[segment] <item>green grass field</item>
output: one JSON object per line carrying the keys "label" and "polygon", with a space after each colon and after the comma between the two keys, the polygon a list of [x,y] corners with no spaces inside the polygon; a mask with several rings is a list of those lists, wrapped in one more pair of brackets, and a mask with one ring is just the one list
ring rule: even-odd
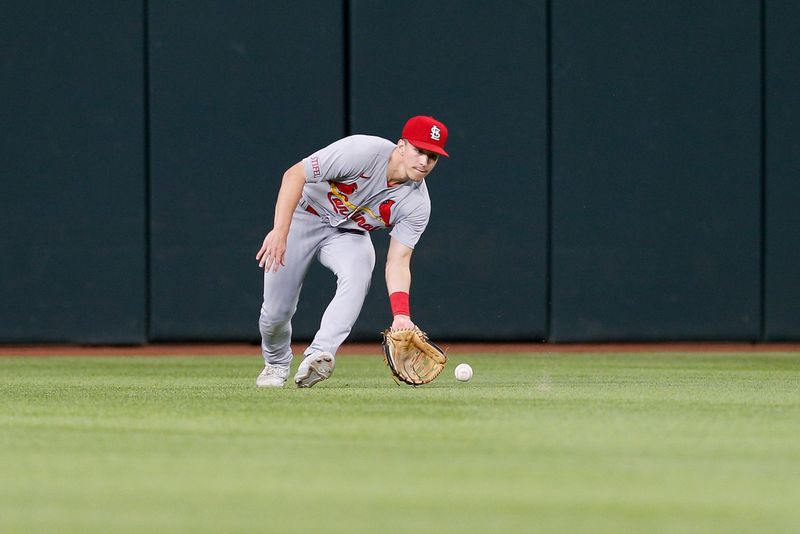
{"label": "green grass field", "polygon": [[[256,350],[252,357],[106,357],[0,358],[0,532],[428,532],[800,532],[800,354],[631,354],[455,355],[442,376],[429,386],[416,389],[394,385],[380,357],[340,356],[333,378],[310,389],[257,390],[253,383],[261,367]],[[472,364],[476,375],[470,383],[456,383],[451,369],[462,360]]]}

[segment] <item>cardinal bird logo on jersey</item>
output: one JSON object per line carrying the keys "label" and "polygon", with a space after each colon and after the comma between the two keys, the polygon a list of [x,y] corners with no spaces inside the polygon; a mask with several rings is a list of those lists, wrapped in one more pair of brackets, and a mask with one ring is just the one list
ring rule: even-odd
{"label": "cardinal bird logo on jersey", "polygon": [[357,191],[358,187],[357,183],[349,184],[341,183],[337,183],[337,189],[345,195],[350,195]]}
{"label": "cardinal bird logo on jersey", "polygon": [[367,206],[357,206],[351,203],[349,196],[359,189],[356,183],[349,184],[334,182],[330,182],[330,192],[327,196],[335,212],[350,218],[360,227],[368,231],[374,230],[376,226],[367,222],[364,214],[367,213],[374,219],[384,224],[387,228],[391,226],[389,222],[390,219],[392,206],[395,204],[395,200],[387,200],[380,204],[377,215]]}
{"label": "cardinal bird logo on jersey", "polygon": [[379,205],[379,211],[382,221],[387,228],[391,226],[389,221],[390,221],[392,205],[396,204],[394,200],[386,200]]}
{"label": "cardinal bird logo on jersey", "polygon": [[358,188],[357,184],[334,183],[332,182],[330,186],[332,191],[328,195],[328,199],[336,213],[347,216],[350,212],[350,206],[348,206],[349,196],[355,192]]}

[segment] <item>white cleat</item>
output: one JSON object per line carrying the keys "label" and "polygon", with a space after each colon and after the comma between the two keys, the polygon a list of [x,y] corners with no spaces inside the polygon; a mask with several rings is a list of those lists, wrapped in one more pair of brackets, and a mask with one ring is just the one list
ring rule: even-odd
{"label": "white cleat", "polygon": [[306,357],[301,363],[295,375],[294,380],[298,388],[304,388],[313,386],[315,384],[328,378],[332,375],[335,367],[335,358],[330,352],[318,352]]}
{"label": "white cleat", "polygon": [[289,372],[289,365],[283,366],[267,364],[257,378],[256,383],[257,387],[265,387],[278,388],[283,387],[287,380]]}

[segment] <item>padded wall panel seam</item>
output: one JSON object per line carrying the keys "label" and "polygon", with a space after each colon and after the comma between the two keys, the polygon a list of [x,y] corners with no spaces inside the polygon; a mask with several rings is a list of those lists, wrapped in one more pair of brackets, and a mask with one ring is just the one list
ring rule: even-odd
{"label": "padded wall panel seam", "polygon": [[766,222],[765,339],[772,341],[800,341],[800,226],[800,188],[797,183],[800,166],[800,137],[797,126],[800,122],[800,34],[797,30],[800,19],[800,5],[796,2],[781,0],[765,0],[766,45]]}

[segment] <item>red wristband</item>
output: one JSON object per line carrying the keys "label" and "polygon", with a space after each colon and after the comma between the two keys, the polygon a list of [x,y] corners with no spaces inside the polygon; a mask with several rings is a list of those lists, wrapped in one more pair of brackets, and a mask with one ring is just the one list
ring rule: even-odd
{"label": "red wristband", "polygon": [[389,298],[393,315],[405,315],[410,316],[410,301],[408,292],[398,291],[390,294]]}

